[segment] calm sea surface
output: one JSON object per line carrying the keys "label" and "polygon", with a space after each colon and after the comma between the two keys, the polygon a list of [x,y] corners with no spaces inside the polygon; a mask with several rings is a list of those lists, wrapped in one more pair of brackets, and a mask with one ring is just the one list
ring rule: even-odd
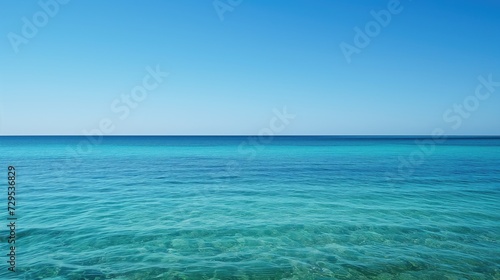
{"label": "calm sea surface", "polygon": [[[500,279],[500,138],[454,138],[435,145],[431,139],[348,137],[280,137],[261,139],[253,137],[107,137],[90,141],[83,137],[0,137],[0,168],[4,191],[0,192],[1,252],[0,279],[347,279]],[[16,273],[8,272],[7,166],[16,167]]]}

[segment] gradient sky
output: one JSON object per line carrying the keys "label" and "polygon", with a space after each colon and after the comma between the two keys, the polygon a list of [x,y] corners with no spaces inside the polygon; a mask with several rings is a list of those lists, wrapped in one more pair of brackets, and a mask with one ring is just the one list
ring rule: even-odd
{"label": "gradient sky", "polygon": [[[1,0],[0,6],[0,134],[78,134],[98,128],[101,120],[110,119],[114,126],[110,134],[257,134],[267,127],[274,116],[273,109],[284,109],[296,116],[279,134],[429,134],[436,128],[441,128],[448,134],[479,134],[500,135],[500,87],[485,100],[458,125],[457,114],[449,113],[447,122],[442,115],[474,94],[480,75],[500,82],[500,1],[492,0],[417,0],[400,0],[402,12],[392,15],[390,22],[347,62],[340,48],[342,42],[354,45],[355,27],[363,29],[374,18],[369,12],[387,9],[389,1],[374,1],[292,0],[286,1],[244,0],[220,19],[212,0],[128,1],[73,0],[59,5],[59,9],[26,43],[20,44],[16,53],[11,43],[12,33],[22,36],[23,16],[33,23],[33,16],[43,10],[38,1]],[[170,75],[125,117],[110,108],[114,100],[140,86],[149,68],[158,66]]]}

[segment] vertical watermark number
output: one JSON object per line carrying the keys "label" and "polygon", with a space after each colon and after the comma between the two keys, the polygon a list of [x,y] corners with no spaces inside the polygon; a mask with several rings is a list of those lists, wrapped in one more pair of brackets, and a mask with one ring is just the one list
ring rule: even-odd
{"label": "vertical watermark number", "polygon": [[7,226],[9,229],[8,243],[9,245],[9,252],[7,255],[8,259],[7,262],[9,265],[8,270],[15,273],[16,257],[16,249],[15,245],[16,241],[16,219],[17,221],[16,212],[16,201],[15,197],[16,193],[16,174],[14,166],[8,166],[8,177],[7,208],[8,213],[7,218]]}

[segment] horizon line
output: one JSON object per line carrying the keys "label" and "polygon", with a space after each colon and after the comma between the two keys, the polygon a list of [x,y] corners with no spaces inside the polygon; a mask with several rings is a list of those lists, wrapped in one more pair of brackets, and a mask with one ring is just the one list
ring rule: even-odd
{"label": "horizon line", "polygon": [[104,135],[97,135],[93,134],[89,135],[79,134],[13,134],[11,135],[0,135],[0,137],[426,137],[431,138],[452,137],[500,137],[500,134],[445,134],[437,136],[438,135],[424,134],[289,134],[269,135],[247,134],[126,134]]}

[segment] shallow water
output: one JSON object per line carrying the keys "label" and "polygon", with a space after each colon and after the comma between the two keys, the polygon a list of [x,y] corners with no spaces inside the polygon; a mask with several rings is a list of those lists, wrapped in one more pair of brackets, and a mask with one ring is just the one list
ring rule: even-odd
{"label": "shallow water", "polygon": [[[11,274],[3,260],[0,279],[29,279],[500,279],[500,138],[449,139],[435,147],[431,145],[422,158],[414,138],[276,137],[264,145],[247,137],[105,137],[101,143],[88,145],[81,137],[0,137],[0,165],[7,176],[7,166],[15,165],[17,174],[17,273]],[[4,233],[0,239],[4,256],[8,252],[7,239]],[[407,158],[418,163],[410,166],[400,163]],[[5,208],[0,214],[6,225],[7,212]],[[7,204],[5,192],[2,200]]]}

